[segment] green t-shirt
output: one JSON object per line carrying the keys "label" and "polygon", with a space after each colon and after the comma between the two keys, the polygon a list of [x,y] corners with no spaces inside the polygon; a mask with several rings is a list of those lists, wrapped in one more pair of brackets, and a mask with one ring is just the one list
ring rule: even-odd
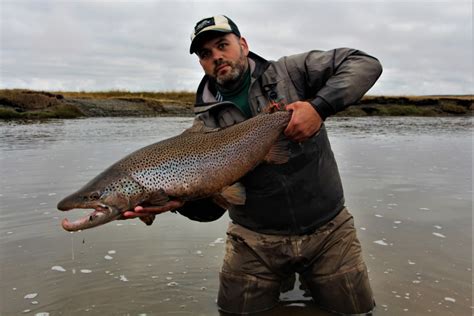
{"label": "green t-shirt", "polygon": [[232,102],[237,105],[247,118],[251,117],[252,115],[248,101],[248,96],[251,79],[250,69],[248,69],[244,75],[241,83],[237,87],[237,88],[230,91],[218,87],[218,90],[222,97],[224,101],[228,101]]}

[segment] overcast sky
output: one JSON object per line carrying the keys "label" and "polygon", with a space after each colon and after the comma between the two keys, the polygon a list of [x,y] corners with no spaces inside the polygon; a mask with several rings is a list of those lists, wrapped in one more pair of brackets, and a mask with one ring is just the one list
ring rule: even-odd
{"label": "overcast sky", "polygon": [[378,58],[384,67],[383,75],[368,94],[382,95],[474,94],[473,73],[472,0],[405,0],[340,1],[336,0],[306,1],[301,0],[257,1],[222,0],[218,1],[97,0],[0,0],[0,88],[24,88],[42,90],[101,90],[120,89],[132,91],[144,91],[195,90],[203,74],[196,56],[189,54],[190,34],[196,22],[201,18],[224,13],[236,22],[252,51],[268,59],[277,59],[282,56],[315,49],[326,50],[338,47],[350,47],[362,50]]}

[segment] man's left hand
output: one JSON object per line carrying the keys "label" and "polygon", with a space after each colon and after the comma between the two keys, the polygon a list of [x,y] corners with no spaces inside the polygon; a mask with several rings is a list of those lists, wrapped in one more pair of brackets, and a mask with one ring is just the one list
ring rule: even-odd
{"label": "man's left hand", "polygon": [[298,142],[302,142],[306,140],[315,134],[319,130],[321,126],[323,121],[319,114],[313,107],[309,102],[302,101],[299,101],[289,104],[285,107],[287,111],[292,111],[292,115],[290,121],[285,130],[284,133],[287,137],[293,141]]}

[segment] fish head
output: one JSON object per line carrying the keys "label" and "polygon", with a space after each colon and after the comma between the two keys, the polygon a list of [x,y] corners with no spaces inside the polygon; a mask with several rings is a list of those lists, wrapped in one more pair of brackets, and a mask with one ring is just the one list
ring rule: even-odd
{"label": "fish head", "polygon": [[62,227],[68,231],[74,231],[92,228],[120,218],[122,213],[133,208],[140,200],[143,194],[143,189],[134,179],[127,175],[109,175],[105,177],[101,174],[74,193],[64,198],[58,203],[57,208],[62,211],[68,211],[76,209],[93,209],[92,213],[75,221],[71,222],[67,219],[62,220]]}

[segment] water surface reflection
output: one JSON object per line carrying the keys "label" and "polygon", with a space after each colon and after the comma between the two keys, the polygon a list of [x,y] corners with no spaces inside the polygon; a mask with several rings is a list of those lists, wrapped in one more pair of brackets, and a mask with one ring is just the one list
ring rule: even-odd
{"label": "water surface reflection", "polygon": [[[218,274],[223,254],[227,216],[208,224],[196,223],[174,214],[162,214],[150,228],[137,221],[114,222],[99,228],[73,234],[63,231],[58,223],[65,216],[54,208],[58,200],[76,189],[111,164],[134,150],[156,141],[175,135],[190,126],[192,118],[98,118],[71,120],[53,120],[45,122],[0,122],[0,162],[2,170],[0,200],[0,260],[1,268],[0,315],[34,314],[44,312],[54,315],[101,315],[115,313],[121,315],[159,315],[163,314],[218,315],[215,304],[218,282]],[[377,315],[471,315],[472,307],[472,121],[468,118],[337,118],[326,122],[345,186],[347,205],[354,214],[378,305]],[[270,315],[328,315],[304,300],[299,290],[284,295],[286,304]]]}

